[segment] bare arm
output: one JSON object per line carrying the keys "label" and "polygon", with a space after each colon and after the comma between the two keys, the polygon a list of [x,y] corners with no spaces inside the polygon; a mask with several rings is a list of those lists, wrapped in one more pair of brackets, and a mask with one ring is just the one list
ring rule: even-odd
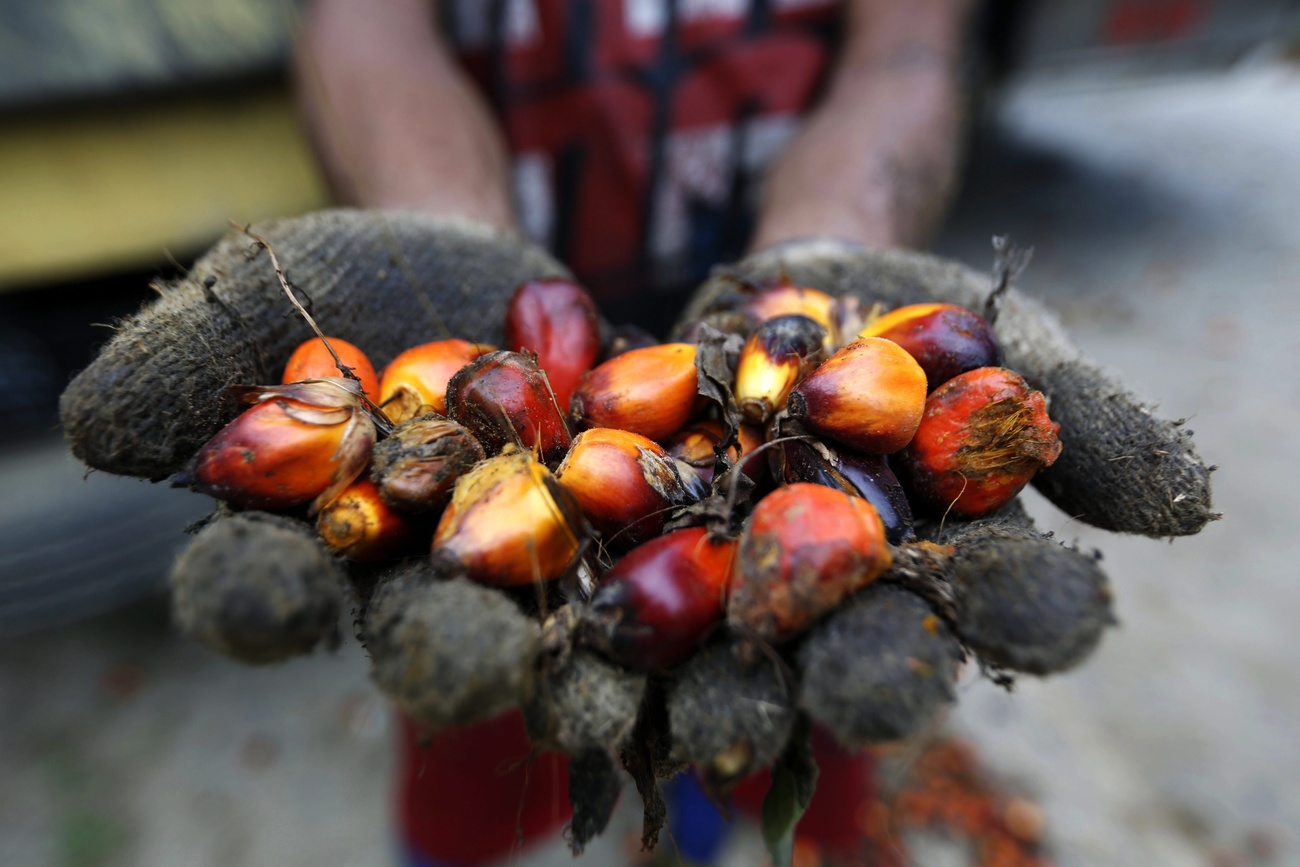
{"label": "bare arm", "polygon": [[346,203],[474,218],[502,228],[515,229],[505,142],[485,103],[450,54],[437,29],[434,5],[428,0],[383,0],[371,3],[354,0],[312,0],[304,37],[295,54],[301,105],[319,155],[339,199]]}
{"label": "bare arm", "polygon": [[794,237],[829,235],[877,246],[917,246],[924,243],[944,213],[956,181],[964,114],[959,65],[970,0],[852,0],[847,13],[845,45],[824,99],[769,172],[752,248],[759,249]]}

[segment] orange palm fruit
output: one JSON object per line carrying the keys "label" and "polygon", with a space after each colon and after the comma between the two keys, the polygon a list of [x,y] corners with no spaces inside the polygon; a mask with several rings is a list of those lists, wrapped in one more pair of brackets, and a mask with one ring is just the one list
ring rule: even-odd
{"label": "orange palm fruit", "polygon": [[544,466],[527,453],[508,445],[501,455],[482,462],[458,479],[450,502],[435,531],[432,548],[435,559],[448,558],[460,566],[472,580],[491,586],[516,586],[553,580],[568,572],[579,552],[584,524],[578,504]]}
{"label": "orange palm fruit", "polygon": [[895,466],[913,496],[932,511],[970,518],[991,513],[1015,497],[1040,468],[1054,463],[1063,448],[1059,438],[1060,426],[1048,417],[1044,394],[1031,388],[1021,375],[1003,368],[988,367],[962,373],[936,389],[926,401],[924,417],[910,445],[900,454]]}
{"label": "orange palm fruit", "polygon": [[396,425],[415,416],[432,412],[446,415],[446,393],[448,384],[454,374],[478,357],[495,349],[491,345],[473,343],[458,339],[447,339],[419,345],[403,352],[393,359],[384,370],[380,379],[379,404],[391,421]]}
{"label": "orange palm fruit", "polygon": [[599,316],[594,301],[584,289],[572,281],[561,278],[529,280],[518,287],[507,308],[504,332],[506,348],[516,352],[527,352],[535,355],[537,363],[546,373],[559,405],[567,409],[573,392],[583,374],[594,366],[601,353]]}
{"label": "orange palm fruit", "polygon": [[[721,442],[725,431],[721,422],[714,419],[704,419],[693,423],[664,442],[664,446],[670,455],[691,467],[706,485],[711,484],[714,477],[717,459],[716,446]],[[767,465],[761,455],[745,458],[764,443],[762,431],[752,425],[740,424],[737,442],[727,453],[732,462],[743,460],[742,471],[757,483],[761,480]]]}
{"label": "orange palm fruit", "polygon": [[181,481],[190,483],[194,489],[244,508],[287,509],[315,500],[313,508],[320,508],[358,476],[367,465],[377,434],[372,418],[361,406],[356,382],[337,378],[308,380],[287,385],[244,389],[244,401],[256,404],[232,421],[199,450]]}
{"label": "orange palm fruit", "polygon": [[607,655],[630,668],[643,671],[661,671],[684,661],[724,618],[727,588],[736,555],[737,540],[711,536],[705,528],[695,527],[674,531],[640,545],[618,561],[600,581],[584,614],[584,636]]}
{"label": "orange palm fruit", "polygon": [[[313,337],[299,345],[290,356],[283,373],[282,382],[287,384],[309,379],[341,377],[343,375],[326,345],[319,337]],[[333,348],[344,366],[350,368],[352,373],[357,379],[364,394],[373,400],[380,392],[379,381],[374,367],[366,355],[356,345],[337,337],[328,337],[329,346]]]}
{"label": "orange palm fruit", "polygon": [[669,343],[626,352],[603,363],[584,376],[573,396],[570,415],[581,427],[603,427],[632,431],[656,441],[665,439],[684,427],[695,413],[702,400],[698,392],[695,344]]}
{"label": "orange palm fruit", "polygon": [[956,305],[941,303],[924,303],[903,306],[871,320],[858,333],[858,337],[880,337],[894,341],[908,351],[926,373],[929,392],[960,373],[982,367],[997,366],[1000,362],[1000,349],[989,322],[971,310]]}
{"label": "orange palm fruit", "polygon": [[[422,527],[419,522],[390,508],[381,497],[375,483],[363,476],[352,483],[318,513],[317,526],[320,536],[330,550],[357,562],[380,562],[413,553],[420,547]],[[425,542],[429,524],[423,526]]]}
{"label": "orange palm fruit", "polygon": [[774,413],[785,408],[787,397],[794,386],[823,360],[826,329],[815,321],[803,315],[784,315],[765,321],[751,336],[742,348],[737,366],[734,390],[735,398],[746,421],[758,425],[766,423]]}
{"label": "orange palm fruit", "polygon": [[811,431],[855,450],[871,454],[888,454],[903,448],[912,438],[920,421],[926,398],[926,375],[917,362],[899,344],[880,338],[861,338],[849,344],[830,357],[791,391],[787,404],[789,414]]}
{"label": "orange palm fruit", "polygon": [[730,621],[773,643],[795,636],[838,605],[841,600],[881,575],[893,561],[884,527],[874,507],[864,499],[818,484],[796,483],[778,488],[757,503],[742,536],[731,580],[727,614]]}
{"label": "orange palm fruit", "polygon": [[835,329],[835,299],[826,293],[812,288],[783,284],[763,290],[746,305],[746,311],[760,323],[782,316],[799,315],[811,318],[823,327],[830,337]]}
{"label": "orange palm fruit", "polygon": [[677,462],[660,446],[646,437],[631,432],[604,428],[592,428],[576,437],[568,454],[556,471],[556,478],[576,499],[590,523],[602,534],[607,545],[626,549],[660,534],[673,507],[696,502],[707,494],[706,486],[690,466]]}
{"label": "orange palm fruit", "polygon": [[544,463],[552,466],[566,454],[571,441],[567,424],[544,373],[530,357],[516,352],[496,351],[479,357],[456,373],[447,385],[447,414],[470,430],[490,453],[497,453],[508,443],[534,451]]}
{"label": "orange palm fruit", "polygon": [[388,437],[377,444],[373,450],[371,476],[386,503],[399,511],[411,514],[439,511],[449,499],[457,479],[486,457],[484,449],[465,427],[441,416],[429,415],[412,419],[398,426]]}

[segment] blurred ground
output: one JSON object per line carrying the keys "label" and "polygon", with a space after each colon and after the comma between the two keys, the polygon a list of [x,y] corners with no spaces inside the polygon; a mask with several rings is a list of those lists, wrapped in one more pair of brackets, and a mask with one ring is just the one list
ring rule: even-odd
{"label": "blurred ground", "polygon": [[[1005,231],[1038,251],[1021,284],[1054,304],[1087,351],[1174,417],[1190,417],[1202,455],[1220,465],[1214,499],[1226,517],[1198,537],[1174,542],[1107,537],[1035,500],[1041,526],[1105,552],[1122,624],[1080,670],[1045,682],[1021,680],[1012,696],[972,676],[949,726],[971,740],[1005,787],[1041,803],[1058,865],[1300,865],[1300,751],[1297,746],[1300,593],[1291,532],[1300,510],[1300,378],[1300,219],[1300,74],[1293,67],[1263,66],[1223,75],[1102,89],[1066,78],[1023,85],[1008,95],[995,130],[977,139],[968,186],[938,249],[981,268],[990,263],[989,235]],[[241,669],[171,635],[164,604],[155,599],[107,616],[0,642],[0,865],[373,865],[390,863],[388,717],[353,642],[337,653],[266,670]],[[161,564],[198,498],[97,476],[79,490],[79,471],[52,446],[34,446],[25,459],[63,466],[59,498],[94,492],[106,507],[85,531],[110,550],[142,525],[106,525],[148,501],[175,526],[143,556]],[[36,576],[42,560],[22,551],[22,519],[40,510],[17,481],[0,502],[8,539],[0,555],[10,590],[18,570]],[[623,847],[615,830],[582,863],[616,864]],[[730,863],[753,864],[752,837],[738,843]],[[568,863],[568,856],[552,853],[536,863]]]}

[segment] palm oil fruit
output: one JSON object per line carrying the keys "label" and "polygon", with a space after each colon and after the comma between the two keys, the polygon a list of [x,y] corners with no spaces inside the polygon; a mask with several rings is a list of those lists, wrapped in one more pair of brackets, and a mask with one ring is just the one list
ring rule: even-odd
{"label": "palm oil fruit", "polygon": [[[665,441],[664,447],[674,458],[689,465],[706,485],[712,484],[717,464],[717,448],[725,433],[722,423],[714,419],[704,419],[693,423]],[[737,443],[728,450],[728,458],[733,462],[742,461],[742,471],[757,483],[761,481],[767,464],[761,455],[748,457],[764,443],[761,430],[751,425],[741,424],[738,430]]]}
{"label": "palm oil fruit", "polygon": [[737,540],[712,536],[703,527],[694,527],[670,532],[636,547],[613,566],[597,586],[583,615],[586,638],[612,659],[632,669],[643,671],[663,671],[685,660],[724,617],[727,587],[736,555]]}
{"label": "palm oil fruit", "polygon": [[1000,365],[1000,349],[989,322],[971,310],[956,305],[940,303],[924,303],[903,306],[873,319],[858,333],[858,337],[880,337],[894,341],[908,351],[926,373],[929,392],[953,377],[972,369]]}
{"label": "palm oil fruit", "polygon": [[826,330],[824,337],[829,348],[836,338],[836,305],[833,297],[816,289],[784,284],[765,289],[752,298],[745,307],[745,312],[760,323],[782,316],[799,315],[811,318]]}
{"label": "palm oil fruit", "polygon": [[776,489],[757,504],[742,535],[731,582],[727,613],[729,622],[769,642],[780,642],[795,636],[838,605],[841,600],[878,577],[889,567],[892,559],[883,524],[874,507],[864,499],[818,484],[795,483]]}
{"label": "palm oil fruit", "polygon": [[456,339],[446,339],[419,345],[403,352],[393,359],[384,370],[380,379],[379,404],[391,421],[397,424],[419,415],[431,412],[446,415],[446,395],[448,383],[454,374],[478,357],[494,350],[492,346]]}
{"label": "palm oil fruit", "polygon": [[1031,388],[1020,374],[1003,368],[988,367],[962,373],[938,388],[926,401],[925,414],[914,439],[900,455],[896,466],[912,494],[932,511],[968,518],[989,514],[1014,498],[1041,467],[1050,466],[1060,454],[1059,426],[1047,416],[1045,395]]}
{"label": "palm oil fruit", "polygon": [[779,485],[800,482],[825,485],[865,499],[875,508],[885,528],[887,541],[896,545],[914,536],[912,511],[903,487],[882,456],[860,454],[843,448],[834,448],[812,438],[803,438],[783,431],[785,439],[771,448],[769,462]]}
{"label": "palm oil fruit", "polygon": [[594,301],[584,289],[572,281],[560,278],[528,280],[517,288],[507,308],[504,332],[506,348],[535,355],[537,363],[546,373],[559,405],[566,409],[581,376],[594,366],[601,353],[599,317]]}
{"label": "palm oil fruit", "polygon": [[[321,538],[331,551],[354,561],[371,563],[380,562],[413,553],[420,547],[420,525],[416,520],[394,510],[381,498],[379,490],[370,479],[362,477],[352,483],[318,513],[317,528]],[[424,524],[426,542],[429,524]]]}
{"label": "palm oil fruit", "polygon": [[542,463],[513,446],[507,446],[501,455],[483,461],[457,480],[450,502],[435,531],[432,546],[434,559],[447,558],[463,569],[469,578],[484,585],[504,587],[551,581],[565,575],[580,551],[584,524],[578,504]]}
{"label": "palm oil fruit", "polygon": [[889,454],[902,448],[911,440],[921,419],[926,397],[926,376],[919,364],[899,344],[880,338],[861,338],[840,349],[792,390],[787,403],[789,414],[812,432],[855,450],[870,454]]}
{"label": "palm oil fruit", "polygon": [[661,533],[673,507],[696,502],[707,494],[706,486],[692,468],[676,461],[654,441],[632,432],[594,427],[578,435],[564,460],[556,470],[556,478],[575,497],[592,526],[602,534],[606,545],[621,549],[630,548]]}
{"label": "palm oil fruit", "polygon": [[255,404],[226,426],[198,451],[183,479],[195,489],[242,508],[288,509],[314,500],[313,508],[321,507],[365,470],[377,435],[371,416],[361,407],[358,385],[353,381],[334,377],[245,390],[244,400]]}
{"label": "palm oil fruit", "polygon": [[517,352],[497,351],[480,357],[456,373],[449,382],[447,390],[447,414],[469,429],[490,453],[497,453],[508,443],[533,451],[543,463],[553,466],[567,453],[571,441],[567,424],[544,373],[530,357]]}
{"label": "palm oil fruit", "polygon": [[695,414],[703,400],[698,393],[695,344],[669,343],[629,351],[608,360],[585,375],[573,395],[570,416],[580,427],[602,427],[631,431],[659,442],[668,438],[685,426]]}
{"label": "palm oil fruit", "polygon": [[413,418],[396,427],[390,435],[375,446],[372,457],[371,476],[385,502],[394,509],[409,514],[429,513],[441,509],[449,499],[457,479],[486,457],[485,450],[464,426],[436,414]]}
{"label": "palm oil fruit", "polygon": [[[348,368],[358,381],[363,393],[373,401],[380,393],[379,381],[374,367],[366,355],[356,345],[337,337],[328,337],[329,347],[318,337],[313,337],[299,345],[291,355],[283,373],[282,382],[286,384],[308,379],[342,377],[343,373],[339,369],[339,363]],[[338,363],[330,352],[331,347],[338,356]]]}
{"label": "palm oil fruit", "polygon": [[786,400],[793,387],[823,360],[826,329],[809,317],[801,315],[785,315],[764,321],[746,343],[740,353],[735,379],[734,394],[744,419],[752,424],[764,425],[774,413],[785,408]]}

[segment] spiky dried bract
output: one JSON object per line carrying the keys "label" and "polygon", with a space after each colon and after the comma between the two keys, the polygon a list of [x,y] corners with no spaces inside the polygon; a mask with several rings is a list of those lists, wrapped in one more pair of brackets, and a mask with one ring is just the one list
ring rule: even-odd
{"label": "spiky dried bract", "polygon": [[556,747],[572,756],[589,749],[611,750],[626,738],[634,726],[646,684],[646,676],[621,668],[588,651],[577,649],[562,662],[544,671],[534,696],[523,706],[531,737],[536,742]]}
{"label": "spiky dried bract", "polygon": [[[96,359],[66,388],[60,407],[63,428],[73,454],[91,466],[111,472],[157,479],[173,474],[230,418],[234,408],[217,400],[227,385],[276,381],[284,358],[313,333],[301,317],[294,315],[266,254],[243,232],[232,232],[176,283],[162,287],[160,297],[123,323]],[[380,366],[402,350],[442,333],[479,341],[499,342],[506,303],[516,285],[528,278],[563,274],[565,269],[542,251],[512,235],[462,220],[440,219],[413,213],[337,210],[259,225],[254,231],[271,242],[284,269],[325,334],[345,333]]]}
{"label": "spiky dried bract", "polygon": [[1106,626],[1114,624],[1109,584],[1096,559],[1048,539],[1021,521],[1018,510],[1011,510],[1011,516],[951,526],[943,540],[957,549],[951,573],[957,625],[966,644],[988,662],[1004,668],[1040,675],[1063,671],[1083,661],[1097,645]]}
{"label": "spiky dried bract", "polygon": [[[1054,465],[1036,476],[1035,485],[1068,514],[1105,529],[1161,537],[1195,534],[1217,516],[1211,505],[1209,469],[1197,453],[1188,432],[1177,424],[1158,417],[1148,404],[1084,359],[1055,317],[1039,303],[1013,288],[1005,296],[994,327],[1006,366],[1023,374],[1030,384],[1050,396],[1052,418],[1061,424],[1061,438],[1068,446]],[[709,312],[725,309],[739,286],[790,280],[837,295],[851,295],[892,304],[942,301],[981,311],[990,286],[989,275],[940,258],[903,250],[870,249],[828,239],[794,242],[769,248],[728,269],[719,269],[684,310],[677,329],[683,330]]]}
{"label": "spiky dried bract", "polygon": [[565,837],[574,856],[582,854],[586,844],[605,830],[616,806],[623,787],[623,778],[608,749],[590,748],[572,755],[569,761],[569,798],[572,809],[572,818],[565,830]]}
{"label": "spiky dried bract", "polygon": [[363,639],[372,660],[372,677],[382,690],[410,715],[434,728],[490,718],[528,699],[533,694],[540,647],[539,629],[504,595],[458,578],[437,581],[431,566],[420,564],[399,573],[375,590],[362,624]]}
{"label": "spiky dried bract", "polygon": [[174,564],[169,575],[174,619],[185,633],[226,656],[247,664],[274,663],[308,653],[321,644],[332,646],[338,642],[338,624],[343,598],[340,564],[315,540],[309,527],[300,522],[256,512],[220,516],[200,531]]}
{"label": "spiky dried bract", "polygon": [[800,704],[813,718],[825,725],[846,748],[855,749],[867,744],[898,740],[916,733],[954,698],[953,686],[961,648],[945,624],[922,599],[899,587],[879,582],[866,588],[819,625],[797,653],[801,683]]}
{"label": "spiky dried bract", "polygon": [[674,755],[697,766],[708,786],[722,793],[748,775],[773,763],[790,737],[796,718],[795,702],[796,684],[787,681],[784,673],[773,660],[760,654],[752,664],[743,664],[737,660],[747,655],[735,640],[718,640],[706,646],[682,666],[668,696],[668,712]]}

